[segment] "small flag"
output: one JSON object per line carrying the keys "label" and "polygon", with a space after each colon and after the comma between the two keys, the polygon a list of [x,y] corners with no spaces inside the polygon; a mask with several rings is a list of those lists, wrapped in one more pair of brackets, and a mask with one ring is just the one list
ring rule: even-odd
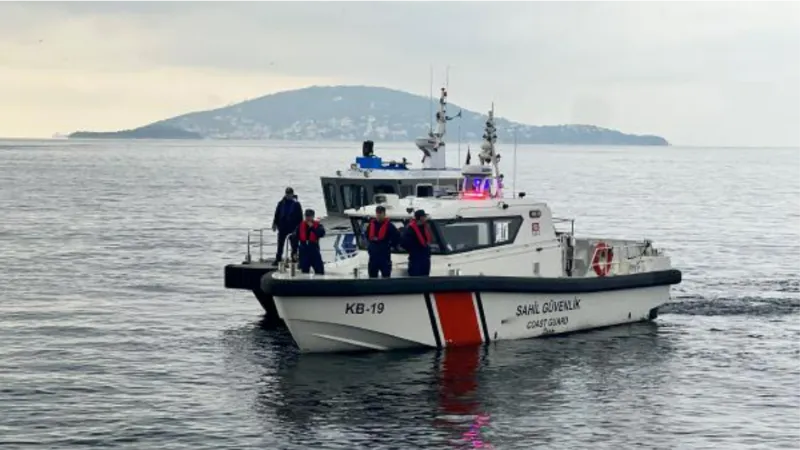
{"label": "small flag", "polygon": [[470,148],[468,146],[468,148],[466,159],[466,163],[464,164],[468,165],[470,164],[471,158]]}

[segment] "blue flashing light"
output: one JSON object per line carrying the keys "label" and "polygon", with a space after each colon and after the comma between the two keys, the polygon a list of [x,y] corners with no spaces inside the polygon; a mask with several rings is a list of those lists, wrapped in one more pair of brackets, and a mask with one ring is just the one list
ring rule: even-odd
{"label": "blue flashing light", "polygon": [[491,187],[491,178],[484,178],[476,177],[472,182],[472,190],[478,191],[489,190]]}

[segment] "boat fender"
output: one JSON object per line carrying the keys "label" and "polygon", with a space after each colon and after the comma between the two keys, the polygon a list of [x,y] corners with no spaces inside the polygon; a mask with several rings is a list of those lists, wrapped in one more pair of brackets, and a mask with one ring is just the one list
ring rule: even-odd
{"label": "boat fender", "polygon": [[613,253],[613,249],[603,242],[601,241],[595,246],[594,255],[592,261],[592,267],[596,274],[601,277],[607,276],[610,272],[612,267]]}

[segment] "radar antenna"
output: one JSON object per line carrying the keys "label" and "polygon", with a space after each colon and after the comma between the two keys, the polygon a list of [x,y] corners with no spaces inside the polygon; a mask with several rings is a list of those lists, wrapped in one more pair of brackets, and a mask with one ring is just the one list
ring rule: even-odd
{"label": "radar antenna", "polygon": [[492,102],[492,107],[488,114],[483,136],[483,141],[481,145],[481,151],[479,158],[481,165],[490,164],[492,168],[492,184],[491,197],[502,197],[502,176],[499,171],[499,163],[500,155],[497,153],[495,145],[497,141],[497,135],[494,116],[494,105]]}

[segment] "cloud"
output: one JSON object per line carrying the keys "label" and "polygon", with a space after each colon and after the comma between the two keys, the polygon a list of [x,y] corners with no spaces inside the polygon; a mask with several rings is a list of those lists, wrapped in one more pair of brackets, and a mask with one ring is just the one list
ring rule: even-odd
{"label": "cloud", "polygon": [[[631,132],[660,134],[677,143],[708,145],[800,145],[800,16],[798,3],[584,2],[494,2],[490,3],[422,2],[302,3],[298,2],[192,3],[122,2],[0,3],[0,67],[13,67],[18,71],[81,70],[89,80],[140,72],[152,74],[145,83],[130,87],[131,91],[163,92],[154,73],[181,72],[189,79],[204,77],[206,72],[233,79],[264,79],[264,83],[246,84],[248,96],[262,95],[266,85],[285,85],[287,80],[325,80],[332,83],[385,85],[427,95],[430,63],[437,64],[437,84],[443,81],[443,67],[449,63],[452,102],[483,111],[495,100],[501,115],[529,123],[590,122]],[[197,92],[196,97],[244,95],[222,86],[213,93]],[[153,104],[153,121],[165,109]]]}

